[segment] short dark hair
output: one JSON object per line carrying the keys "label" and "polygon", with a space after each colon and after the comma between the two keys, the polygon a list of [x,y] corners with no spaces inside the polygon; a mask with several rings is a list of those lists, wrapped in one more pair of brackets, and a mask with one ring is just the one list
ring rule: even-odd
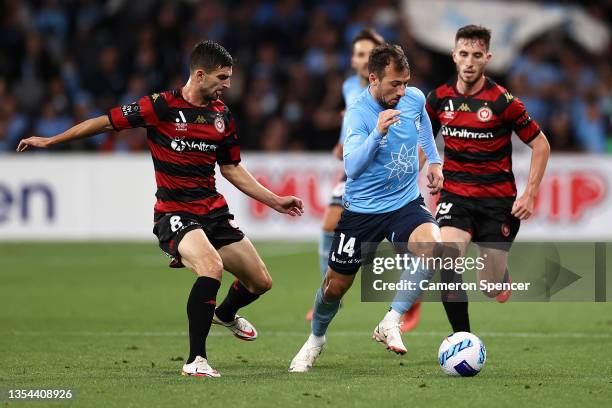
{"label": "short dark hair", "polygon": [[487,51],[489,50],[491,35],[491,30],[483,26],[471,24],[460,28],[457,32],[455,38],[455,43],[460,39],[477,39],[483,41],[485,45]]}
{"label": "short dark hair", "polygon": [[378,33],[375,29],[371,28],[364,28],[358,32],[351,42],[353,47],[358,41],[367,40],[372,42],[376,45],[380,45],[385,43],[385,41],[381,34]]}
{"label": "short dark hair", "polygon": [[410,67],[408,61],[404,52],[399,45],[385,43],[374,48],[371,53],[368,62],[368,69],[369,73],[374,73],[378,78],[382,79],[384,76],[384,71],[386,67],[392,63],[394,63],[396,69],[400,71],[407,70],[410,74]]}
{"label": "short dark hair", "polygon": [[231,67],[233,64],[233,59],[229,52],[222,46],[218,42],[208,40],[199,42],[194,48],[190,56],[190,71],[192,72],[197,69],[202,69],[205,71],[209,72],[216,69],[224,67]]}

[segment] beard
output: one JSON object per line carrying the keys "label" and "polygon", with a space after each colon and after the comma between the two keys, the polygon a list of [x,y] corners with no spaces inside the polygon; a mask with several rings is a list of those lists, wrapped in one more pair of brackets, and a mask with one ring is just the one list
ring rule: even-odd
{"label": "beard", "polygon": [[477,71],[473,74],[471,78],[467,78],[458,71],[458,74],[461,80],[468,85],[471,86],[477,83],[482,77],[484,73],[483,69],[482,71]]}
{"label": "beard", "polygon": [[380,87],[377,87],[377,92],[379,93],[375,98],[380,106],[381,106],[385,109],[391,109],[395,107],[399,102],[398,98],[397,101],[393,102],[391,100],[387,100],[382,93]]}
{"label": "beard", "polygon": [[391,101],[385,100],[382,96],[379,100],[378,98],[378,102],[383,108],[388,109],[392,109],[396,107],[399,102],[399,98],[397,101]]}

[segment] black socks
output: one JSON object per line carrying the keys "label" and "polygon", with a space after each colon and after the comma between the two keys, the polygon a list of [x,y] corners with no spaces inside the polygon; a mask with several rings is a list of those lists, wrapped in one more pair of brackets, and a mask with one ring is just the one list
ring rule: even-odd
{"label": "black socks", "polygon": [[217,317],[224,322],[230,322],[234,320],[236,313],[240,308],[244,307],[258,299],[259,295],[249,292],[237,278],[230,287],[227,295],[225,299],[215,312]]}
{"label": "black socks", "polygon": [[[442,291],[441,294],[442,302],[450,324],[451,324],[454,333],[461,331],[470,332],[470,327],[468,309],[468,300],[466,291],[462,289],[451,291]],[[461,283],[462,281],[461,275],[456,273],[452,270],[441,270],[441,282],[448,283],[454,282],[457,283]]]}
{"label": "black socks", "polygon": [[198,355],[206,358],[206,339],[209,332],[216,303],[216,296],[221,283],[218,280],[208,277],[201,276],[196,279],[189,296],[187,304],[187,312],[189,324],[190,353],[186,363],[191,363]]}

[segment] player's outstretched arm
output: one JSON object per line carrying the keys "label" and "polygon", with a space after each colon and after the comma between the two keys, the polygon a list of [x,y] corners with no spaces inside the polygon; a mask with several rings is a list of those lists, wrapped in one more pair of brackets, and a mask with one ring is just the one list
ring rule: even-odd
{"label": "player's outstretched arm", "polygon": [[525,190],[521,196],[514,202],[512,210],[512,215],[522,220],[528,219],[533,214],[535,200],[550,155],[550,146],[545,135],[541,132],[536,138],[528,144],[532,150],[531,161],[528,181]]}
{"label": "player's outstretched arm", "polygon": [[278,196],[260,184],[244,167],[239,164],[228,164],[226,165],[220,165],[221,174],[238,189],[250,197],[265,204],[279,212],[294,216],[301,216],[303,213],[303,203],[301,199],[293,196]]}
{"label": "player's outstretched arm", "polygon": [[17,148],[17,152],[24,152],[28,147],[47,148],[56,144],[83,138],[107,131],[111,131],[113,128],[107,115],[97,117],[87,120],[76,125],[62,133],[51,137],[39,137],[35,136],[29,137],[20,141]]}

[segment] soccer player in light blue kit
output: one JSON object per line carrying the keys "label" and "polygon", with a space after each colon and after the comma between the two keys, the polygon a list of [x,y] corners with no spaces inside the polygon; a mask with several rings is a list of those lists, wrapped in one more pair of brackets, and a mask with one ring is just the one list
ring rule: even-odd
{"label": "soccer player in light blue kit", "polygon": [[[351,66],[354,70],[355,74],[347,78],[342,85],[342,93],[345,105],[348,108],[367,87],[369,83],[368,61],[371,51],[377,46],[385,42],[382,36],[372,28],[363,28],[352,40]],[[327,273],[329,252],[333,241],[334,233],[343,210],[342,199],[345,190],[346,174],[333,188],[332,196],[323,218],[318,250],[320,271],[323,279]],[[344,121],[338,142],[333,150],[334,157],[343,160],[343,147],[346,131]],[[305,320],[312,320],[313,309],[309,309]]]}
{"label": "soccer player in light blue kit", "polygon": [[[350,287],[366,255],[361,253],[362,244],[378,244],[385,238],[394,243],[406,243],[410,252],[431,257],[441,244],[440,230],[434,218],[425,205],[418,188],[418,146],[422,148],[429,162],[427,173],[428,185],[434,195],[441,189],[443,182],[440,158],[436,149],[431,126],[425,107],[425,96],[417,88],[407,87],[410,76],[408,61],[399,45],[382,44],[372,51],[368,63],[370,85],[348,109],[345,118],[347,134],[344,146],[344,166],[348,178],[343,199],[344,212],[336,229],[330,252],[326,276],[316,295],[310,336],[291,362],[289,372],[308,372],[325,345],[327,328],[337,311],[342,297]],[[418,290],[402,296],[401,301],[394,301],[389,311],[374,330],[373,338],[398,354],[407,352],[400,335],[400,317],[421,294]],[[403,274],[413,282],[431,278],[431,271],[422,269],[413,274]]]}
{"label": "soccer player in light blue kit", "polygon": [[[345,104],[347,108],[362,94],[369,84],[368,60],[371,52],[376,46],[384,44],[384,38],[372,28],[364,28],[352,39],[352,48],[351,65],[356,73],[345,80],[342,87],[342,92]],[[343,211],[343,203],[342,199],[345,189],[346,175],[334,187],[331,200],[324,214],[318,250],[320,271],[323,280],[327,272],[329,254],[334,236],[334,231],[337,226]],[[417,325],[420,315],[420,303],[418,302],[402,316],[402,324],[400,328],[402,332],[410,330]],[[343,146],[346,133],[346,123],[344,120],[339,140],[332,153],[340,160],[343,160]],[[311,321],[314,309],[310,309],[306,315],[306,320]]]}

